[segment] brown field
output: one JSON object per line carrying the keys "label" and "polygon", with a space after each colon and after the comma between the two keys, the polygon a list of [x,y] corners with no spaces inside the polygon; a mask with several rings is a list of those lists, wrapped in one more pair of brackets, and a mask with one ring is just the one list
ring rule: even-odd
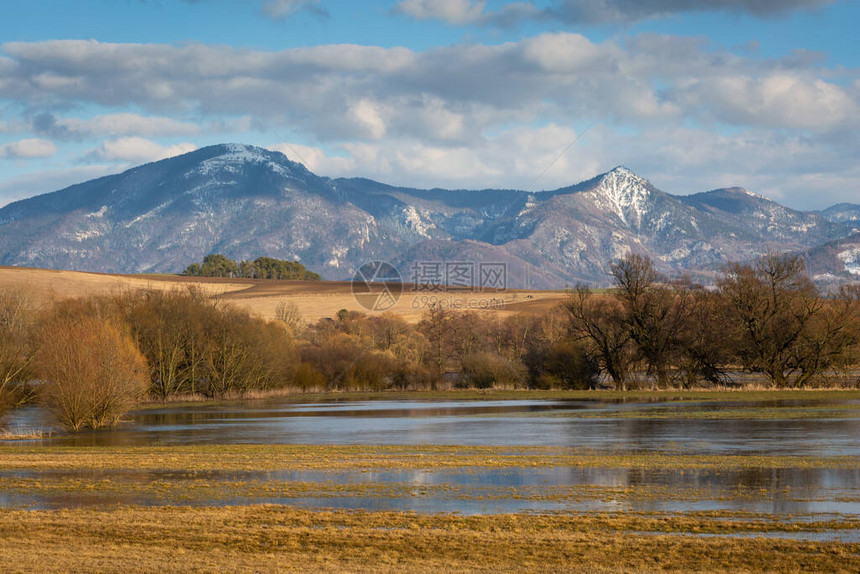
{"label": "brown field", "polygon": [[[0,266],[0,288],[24,289],[45,302],[92,295],[101,295],[139,289],[173,289],[194,285],[258,316],[273,319],[278,303],[292,303],[298,306],[305,320],[313,322],[321,318],[334,316],[338,310],[367,311],[352,295],[350,281],[329,281],[317,282],[206,278],[189,278],[176,275],[122,275]],[[478,307],[492,300],[498,314],[505,316],[520,313],[537,313],[546,311],[563,301],[566,295],[563,291],[539,291],[509,290],[502,292],[481,292],[459,289],[437,294],[418,292],[410,285],[405,285],[406,290],[391,311],[414,323],[419,321],[424,308],[425,297],[435,295],[448,305],[458,308]]]}
{"label": "brown field", "polygon": [[834,542],[807,542],[756,537],[700,536],[698,520],[606,515],[500,515],[494,516],[422,515],[388,512],[316,512],[279,506],[249,506],[221,508],[129,507],[51,511],[0,511],[0,562],[6,572],[293,572],[297,571],[338,572],[648,572],[671,571],[704,572],[856,572],[860,563],[857,544]]}
{"label": "brown field", "polygon": [[[691,455],[634,453],[613,455],[559,447],[295,445],[231,445],[78,447],[0,446],[1,492],[49,495],[60,504],[52,509],[0,507],[0,572],[289,572],[293,571],[370,572],[661,572],[857,572],[860,567],[860,542],[840,542],[859,530],[856,517],[770,514],[724,509],[680,512],[572,511],[478,515],[326,509],[325,500],[349,496],[364,499],[427,496],[429,485],[366,482],[339,484],[324,473],[345,470],[370,477],[390,469],[420,469],[427,473],[446,468],[477,475],[489,468],[574,467],[664,469],[784,469],[789,468],[858,469],[857,457]],[[654,489],[644,486],[589,486],[571,491],[541,488],[530,496],[528,489],[476,490],[439,483],[440,490],[464,500],[537,496],[542,500],[708,499],[710,490]],[[322,480],[260,480],[249,471],[316,470]],[[293,500],[318,498],[318,509],[254,502],[272,496]],[[96,504],[99,495],[120,494],[126,502]],[[134,504],[137,497],[155,502],[153,506]],[[229,505],[238,498],[248,501],[239,506]],[[753,494],[740,489],[738,499]]]}

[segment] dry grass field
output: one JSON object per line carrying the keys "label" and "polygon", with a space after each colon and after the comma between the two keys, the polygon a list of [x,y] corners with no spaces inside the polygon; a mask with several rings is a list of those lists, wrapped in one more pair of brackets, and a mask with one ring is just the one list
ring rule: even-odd
{"label": "dry grass field", "polygon": [[[367,311],[353,296],[351,283],[347,281],[331,281],[315,282],[242,279],[190,278],[173,275],[121,275],[0,266],[0,288],[25,289],[43,302],[83,296],[116,293],[126,290],[151,289],[174,289],[194,285],[258,316],[272,319],[280,302],[298,305],[305,320],[312,322],[324,317],[332,317],[341,309],[356,311]],[[566,296],[563,291],[538,291],[510,290],[503,292],[480,292],[461,289],[440,293],[419,292],[407,285],[399,300],[389,311],[402,316],[409,322],[416,323],[433,296],[444,305],[459,309],[481,309],[490,305],[501,317],[517,313],[534,313],[546,311],[562,301]]]}
{"label": "dry grass field", "polygon": [[320,512],[266,505],[219,508],[131,507],[53,511],[0,511],[0,561],[7,572],[301,572],[569,572],[857,572],[858,544],[729,536],[700,530],[700,520],[608,515],[502,515],[494,516],[418,515],[409,513],[332,511]]}
{"label": "dry grass field", "polygon": [[[500,492],[439,483],[434,486],[459,500],[537,496],[542,500],[622,500],[618,511],[590,512],[571,511],[482,515],[326,508],[327,502],[346,496],[359,499],[431,498],[432,485],[367,481],[339,483],[330,472],[347,471],[372,478],[396,469],[417,469],[429,475],[447,468],[477,477],[492,468],[624,468],[660,471],[675,468],[690,472],[703,468],[743,471],[765,468],[858,469],[857,457],[695,456],[632,454],[613,456],[567,448],[460,446],[219,445],[131,447],[50,447],[24,445],[0,447],[0,491],[10,494],[44,494],[59,502],[59,508],[0,508],[0,563],[2,572],[289,572],[293,571],[370,572],[658,572],[857,572],[860,567],[860,542],[848,541],[860,525],[851,515],[791,516],[726,509],[679,512],[624,512],[622,501],[671,498],[696,501],[711,496],[709,489],[657,488],[645,486],[588,485],[574,490],[507,488]],[[320,479],[260,479],[253,473],[287,470],[314,470]],[[308,498],[320,501],[315,509],[263,502],[269,497],[298,501]],[[94,504],[98,496],[121,495],[126,502]],[[775,495],[741,489],[738,498]],[[135,504],[134,500],[150,500],[156,504]]]}

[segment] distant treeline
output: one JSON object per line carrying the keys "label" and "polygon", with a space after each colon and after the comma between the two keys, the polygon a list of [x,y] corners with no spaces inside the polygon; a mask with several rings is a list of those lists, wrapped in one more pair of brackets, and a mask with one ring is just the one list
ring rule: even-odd
{"label": "distant treeline", "polygon": [[571,290],[566,303],[542,314],[505,316],[489,311],[457,311],[433,305],[415,326],[398,316],[341,310],[335,316],[306,325],[296,304],[279,302],[270,321],[255,317],[199,290],[145,291],[62,301],[40,310],[24,292],[0,292],[0,404],[36,399],[51,407],[68,428],[109,426],[138,401],[146,397],[164,400],[187,394],[209,397],[239,396],[254,392],[464,388],[611,389],[740,386],[743,372],[772,387],[857,386],[860,363],[860,284],[823,297],[810,281],[799,258],[769,255],[754,265],[728,265],[713,289],[705,289],[686,280],[670,281],[660,277],[649,259],[634,255],[610,263],[616,287],[603,294],[581,288]]}
{"label": "distant treeline", "polygon": [[309,271],[300,262],[283,260],[267,257],[260,257],[252,261],[242,260],[237,262],[219,254],[210,254],[204,257],[202,263],[194,263],[188,266],[181,274],[185,276],[199,277],[250,278],[288,280],[300,280],[317,281],[321,279],[319,274]]}

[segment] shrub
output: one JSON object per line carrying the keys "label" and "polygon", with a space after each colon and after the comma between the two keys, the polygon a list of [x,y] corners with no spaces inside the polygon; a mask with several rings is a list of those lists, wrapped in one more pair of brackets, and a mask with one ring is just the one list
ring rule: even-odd
{"label": "shrub", "polygon": [[320,391],[326,388],[326,376],[308,363],[300,363],[294,373],[293,382],[293,386],[303,391]]}
{"label": "shrub", "polygon": [[95,429],[115,425],[120,419],[145,393],[148,381],[146,361],[128,335],[109,322],[92,317],[68,318],[53,318],[45,326],[42,343],[37,358],[37,371],[44,382],[43,399],[55,413],[60,423],[75,432],[83,428]]}
{"label": "shrub", "polygon": [[224,305],[194,289],[163,292],[155,291],[143,292],[120,303],[126,321],[150,368],[150,394],[163,400],[181,392],[200,393],[210,396],[222,396],[286,386],[290,382],[295,366],[295,352],[290,333],[279,324],[250,316],[247,312]]}
{"label": "shrub", "polygon": [[526,380],[526,374],[524,366],[518,361],[509,361],[494,353],[477,353],[465,357],[462,361],[463,374],[467,383],[477,388],[491,388],[496,385],[511,386],[519,386]]}
{"label": "shrub", "polygon": [[210,396],[223,396],[234,393],[242,394],[250,390],[265,390],[287,386],[292,378],[294,367],[294,352],[290,338],[284,329],[273,323],[249,316],[246,312],[228,307],[217,312],[206,331],[207,343],[203,373],[205,384],[204,393]]}
{"label": "shrub", "polygon": [[572,389],[591,389],[596,386],[599,373],[599,368],[595,361],[588,356],[581,346],[571,340],[563,340],[547,348],[538,348],[532,349],[526,358],[531,376],[531,387],[545,389],[557,388]]}

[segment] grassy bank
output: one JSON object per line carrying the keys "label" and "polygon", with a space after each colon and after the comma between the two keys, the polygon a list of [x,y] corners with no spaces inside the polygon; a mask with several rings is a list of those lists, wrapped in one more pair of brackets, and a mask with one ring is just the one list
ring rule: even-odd
{"label": "grassy bank", "polygon": [[198,395],[180,396],[165,402],[151,401],[138,406],[136,410],[143,410],[185,406],[197,404],[217,405],[222,404],[232,404],[238,401],[255,401],[277,399],[288,402],[304,403],[313,402],[364,401],[389,400],[393,401],[474,400],[563,400],[648,402],[691,401],[776,401],[807,400],[860,401],[860,390],[830,389],[725,389],[703,390],[633,390],[629,391],[599,390],[549,390],[464,389],[460,390],[381,391],[338,392],[298,392],[287,390],[253,393],[220,400],[208,399]]}
{"label": "grassy bank", "polygon": [[746,455],[688,455],[672,453],[612,453],[557,447],[465,446],[436,446],[218,445],[126,447],[43,447],[23,446],[0,446],[0,470],[27,470],[40,471],[85,469],[89,470],[166,471],[198,472],[216,470],[233,471],[312,470],[354,470],[359,471],[404,469],[570,467],[644,469],[720,469],[839,468],[860,469],[860,458],[852,456],[829,457]]}

